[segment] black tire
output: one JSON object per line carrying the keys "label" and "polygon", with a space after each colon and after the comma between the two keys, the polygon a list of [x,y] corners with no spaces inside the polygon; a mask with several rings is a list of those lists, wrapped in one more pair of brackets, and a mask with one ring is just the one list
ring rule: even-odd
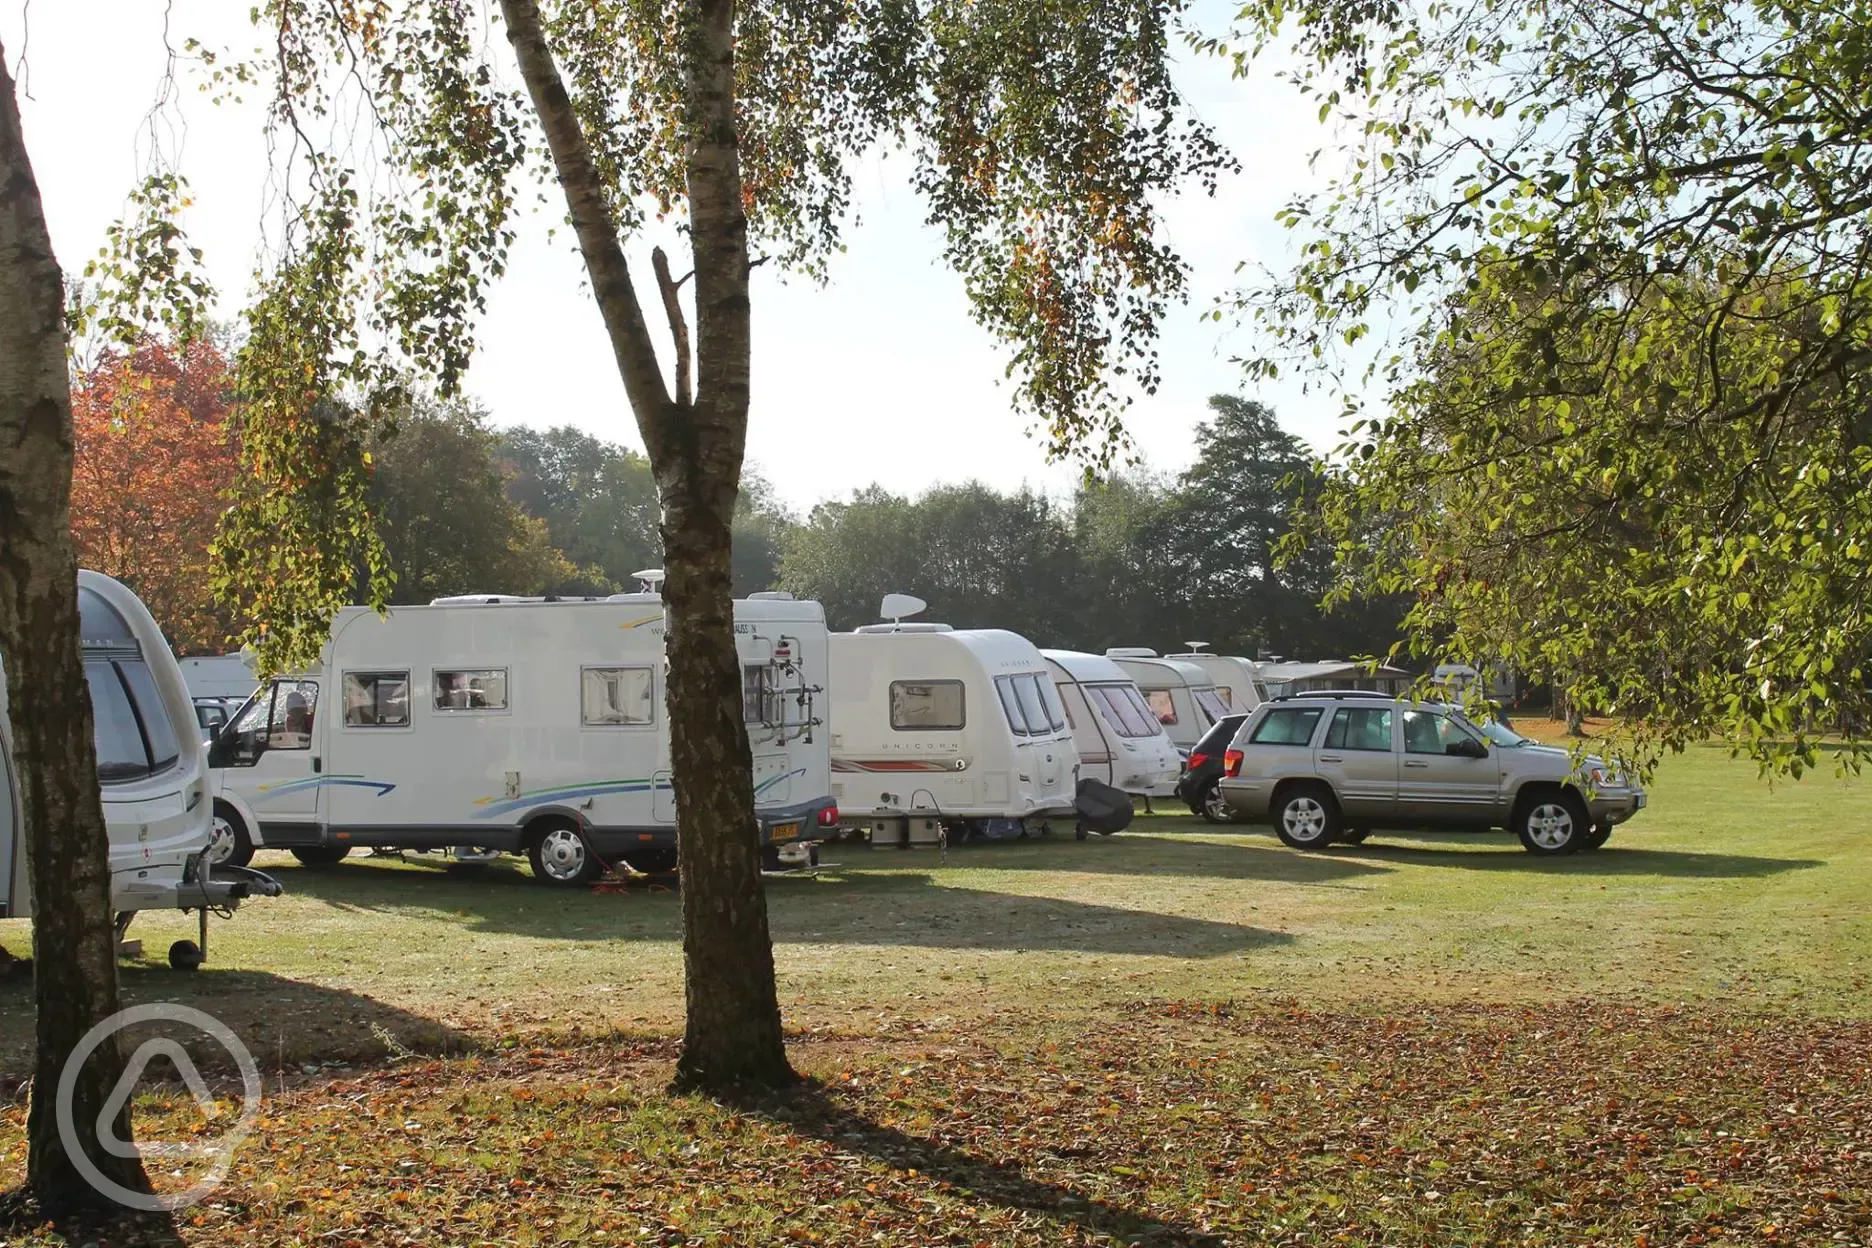
{"label": "black tire", "polygon": [[603,866],[578,828],[567,822],[555,822],[536,829],[528,848],[529,861],[536,879],[547,886],[570,888],[588,886],[603,871]]}
{"label": "black tire", "polygon": [[174,942],[168,952],[168,963],[173,970],[184,972],[192,972],[198,970],[205,959],[201,949],[195,942],[184,939]]}
{"label": "black tire", "polygon": [[351,847],[346,845],[324,846],[293,847],[290,852],[300,863],[308,867],[323,867],[335,865],[343,860],[350,852]]}
{"label": "black tire", "polygon": [[1590,832],[1589,815],[1584,803],[1577,794],[1569,790],[1545,789],[1521,800],[1514,817],[1514,831],[1527,852],[1541,856],[1556,856],[1575,852],[1582,848]]}
{"label": "black tire", "polygon": [[1220,789],[1219,780],[1213,780],[1205,787],[1199,799],[1197,811],[1206,822],[1217,825],[1235,822],[1233,813],[1228,806]]}
{"label": "black tire", "polygon": [[1585,851],[1597,850],[1606,844],[1612,834],[1613,829],[1611,825],[1594,826],[1581,843],[1581,849]]}
{"label": "black tire", "polygon": [[1351,845],[1361,844],[1367,840],[1371,834],[1371,829],[1360,827],[1343,830],[1338,839],[1339,843]]}
{"label": "black tire", "polygon": [[1342,816],[1330,791],[1317,783],[1292,786],[1282,792],[1269,813],[1274,827],[1282,842],[1292,848],[1311,851],[1321,850],[1333,843],[1342,829]]}
{"label": "black tire", "polygon": [[[237,811],[228,803],[218,800],[213,803],[214,838],[210,844],[211,866],[245,867],[250,863],[255,851],[247,826]],[[216,850],[226,845],[226,852],[214,857]]]}
{"label": "black tire", "polygon": [[1075,839],[1082,842],[1087,840],[1089,834],[1087,826],[1082,822],[1076,824],[1075,829]]}

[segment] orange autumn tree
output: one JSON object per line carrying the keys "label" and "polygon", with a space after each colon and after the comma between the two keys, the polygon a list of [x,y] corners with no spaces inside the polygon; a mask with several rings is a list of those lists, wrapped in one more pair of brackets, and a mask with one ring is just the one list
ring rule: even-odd
{"label": "orange autumn tree", "polygon": [[226,417],[233,392],[226,360],[213,344],[198,341],[181,348],[150,341],[129,353],[111,353],[94,366],[74,372],[72,393],[75,441],[71,523],[80,563],[124,581],[146,602],[172,644],[183,653],[222,650],[233,629],[212,602],[208,549],[237,467]]}

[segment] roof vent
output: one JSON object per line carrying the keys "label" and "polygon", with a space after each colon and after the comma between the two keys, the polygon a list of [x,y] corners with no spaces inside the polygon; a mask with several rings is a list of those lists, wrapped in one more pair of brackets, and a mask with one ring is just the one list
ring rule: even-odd
{"label": "roof vent", "polygon": [[1123,658],[1143,659],[1148,658],[1154,659],[1160,657],[1155,650],[1147,647],[1111,647],[1105,652],[1107,657],[1116,659]]}
{"label": "roof vent", "polygon": [[761,591],[748,594],[747,599],[751,601],[793,601],[794,597],[790,592],[782,591]]}
{"label": "roof vent", "polygon": [[861,626],[854,630],[857,634],[936,633],[945,633],[953,631],[952,626],[942,623],[914,621],[910,622],[896,622]]}

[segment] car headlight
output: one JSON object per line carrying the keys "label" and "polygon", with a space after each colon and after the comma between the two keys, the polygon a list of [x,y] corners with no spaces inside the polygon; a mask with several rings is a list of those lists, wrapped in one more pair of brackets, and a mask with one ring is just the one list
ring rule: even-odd
{"label": "car headlight", "polygon": [[1594,767],[1587,772],[1587,779],[1594,788],[1625,788],[1625,779],[1620,770],[1610,767]]}

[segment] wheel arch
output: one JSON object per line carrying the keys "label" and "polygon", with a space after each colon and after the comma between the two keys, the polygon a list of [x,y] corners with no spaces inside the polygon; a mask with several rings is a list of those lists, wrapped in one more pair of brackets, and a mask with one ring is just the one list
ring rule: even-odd
{"label": "wheel arch", "polygon": [[1287,796],[1297,789],[1307,789],[1324,795],[1335,811],[1343,814],[1343,810],[1336,793],[1328,782],[1314,777],[1285,777],[1276,782],[1270,794],[1268,805],[1268,819],[1272,819]]}
{"label": "wheel arch", "polygon": [[235,793],[224,789],[212,798],[211,809],[224,807],[244,824],[250,842],[256,849],[268,847],[260,820],[250,806]]}

